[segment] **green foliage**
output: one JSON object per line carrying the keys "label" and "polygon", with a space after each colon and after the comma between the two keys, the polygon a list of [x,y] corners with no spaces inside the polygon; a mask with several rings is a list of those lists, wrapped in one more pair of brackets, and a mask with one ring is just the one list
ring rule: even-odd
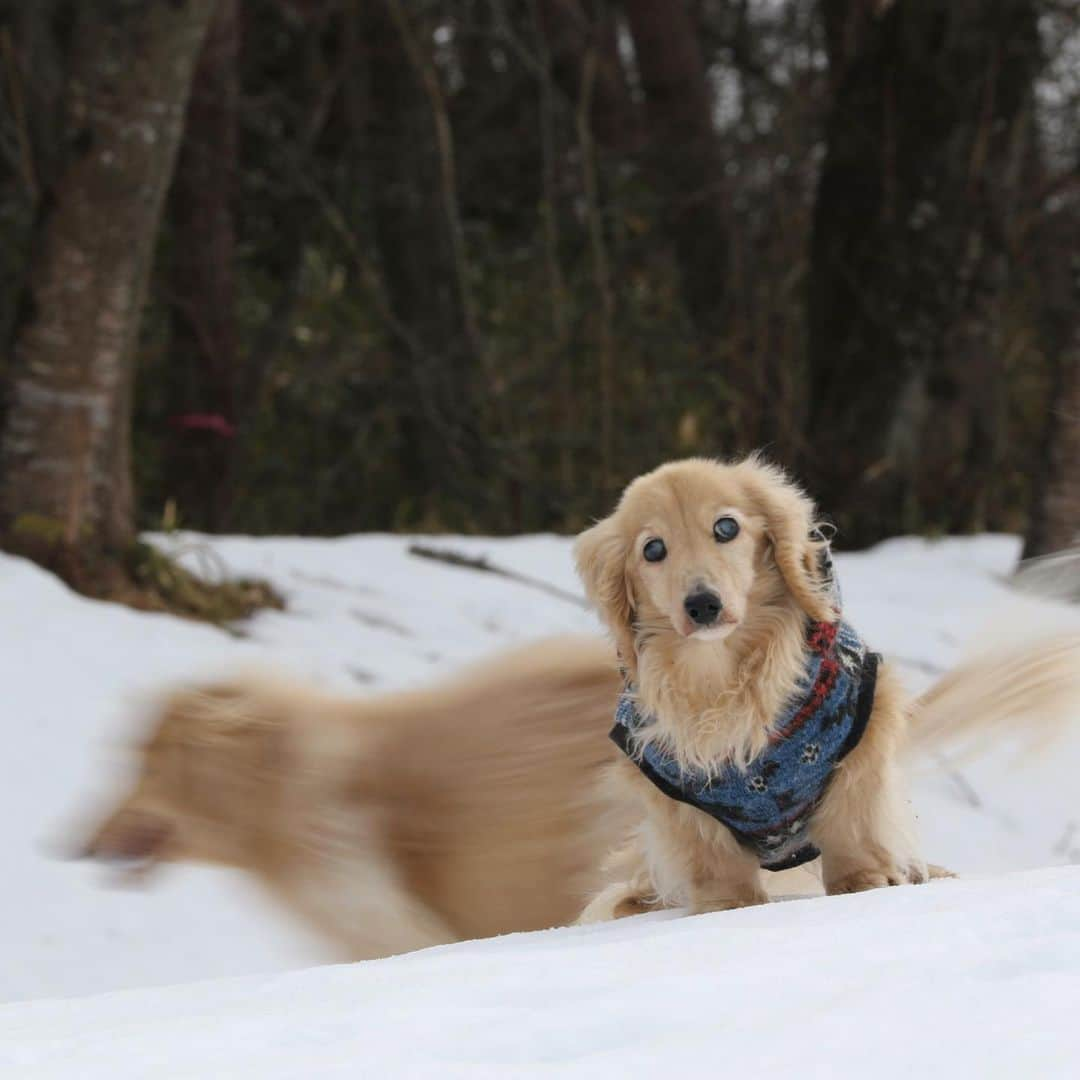
{"label": "green foliage", "polygon": [[29,545],[55,546],[63,543],[65,539],[65,527],[61,521],[40,514],[24,513],[17,516],[11,524],[10,532],[17,543]]}

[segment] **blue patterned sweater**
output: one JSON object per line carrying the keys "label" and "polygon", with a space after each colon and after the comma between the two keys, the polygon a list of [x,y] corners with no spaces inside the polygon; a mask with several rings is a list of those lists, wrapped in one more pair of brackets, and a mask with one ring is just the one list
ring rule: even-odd
{"label": "blue patterned sweater", "polygon": [[756,855],[764,869],[784,870],[814,859],[819,853],[809,839],[809,822],[838,763],[856,746],[866,727],[872,707],[879,656],[868,650],[850,624],[811,622],[807,630],[805,671],[797,692],[774,723],[767,748],[744,769],[729,763],[712,775],[685,770],[657,744],[641,746],[637,737],[654,719],[640,712],[631,687],[620,696],[611,737],[651,781],[668,796],[698,808],[728,827],[740,843]]}

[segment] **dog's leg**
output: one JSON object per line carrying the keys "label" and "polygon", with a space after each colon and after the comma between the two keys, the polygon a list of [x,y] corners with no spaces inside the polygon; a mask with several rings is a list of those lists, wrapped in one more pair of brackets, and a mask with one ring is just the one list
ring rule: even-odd
{"label": "dog's leg", "polygon": [[693,914],[739,908],[767,902],[769,897],[763,888],[758,860],[743,849],[729,830],[699,810],[672,801],[658,793],[646,823],[647,851],[652,874],[660,895],[668,899],[669,904],[685,903]]}
{"label": "dog's leg", "polygon": [[647,816],[638,834],[614,855],[610,865],[619,872],[619,879],[603,889],[591,900],[577,921],[581,924],[606,921],[664,907],[687,907],[692,914],[734,909],[768,902],[768,896],[761,884],[759,863],[740,846],[729,830],[700,811],[671,800],[650,788],[646,792]]}
{"label": "dog's leg", "polygon": [[813,837],[822,852],[823,879],[827,894],[854,892],[891,885],[925,882],[930,876],[926,865],[916,854],[913,819],[904,799],[894,765],[890,762],[872,770],[873,782],[869,782],[870,770],[835,777],[812,824]]}
{"label": "dog's leg", "polygon": [[691,882],[688,889],[690,910],[693,914],[736,909],[768,902],[768,896],[762,885],[759,865],[756,859],[737,848],[714,861],[710,868]]}
{"label": "dog's leg", "polygon": [[581,924],[609,921],[655,909],[661,906],[644,856],[642,836],[635,834],[628,842],[614,852],[606,862],[605,873],[618,878],[600,890],[588,903],[576,921]]}
{"label": "dog's leg", "polygon": [[374,853],[365,853],[363,858],[352,860],[314,860],[300,867],[287,882],[277,883],[273,891],[291,907],[343,948],[351,960],[374,959],[461,940],[461,936],[407,887],[389,865],[380,863]]}
{"label": "dog's leg", "polygon": [[761,887],[757,872],[758,868],[754,865],[751,873],[741,874],[726,873],[692,885],[690,891],[690,914],[696,914],[737,909],[768,902],[768,896]]}
{"label": "dog's leg", "polygon": [[873,711],[864,737],[840,765],[811,824],[812,837],[821,850],[824,884],[828,894],[854,892],[891,885],[925,882],[932,875],[918,853],[913,816],[904,793],[898,762],[898,750],[906,725],[902,693],[888,671],[882,669]]}

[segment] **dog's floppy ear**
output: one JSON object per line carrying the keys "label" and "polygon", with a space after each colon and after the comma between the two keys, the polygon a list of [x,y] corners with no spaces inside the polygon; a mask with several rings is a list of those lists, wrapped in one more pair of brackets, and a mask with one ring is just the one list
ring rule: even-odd
{"label": "dog's floppy ear", "polygon": [[613,515],[580,534],[574,545],[575,561],[588,598],[595,607],[614,638],[621,662],[632,678],[636,675],[636,660],[633,635],[634,601],[626,571],[627,547]]}
{"label": "dog's floppy ear", "polygon": [[816,621],[833,623],[838,618],[830,583],[822,574],[822,555],[827,543],[815,521],[815,507],[813,501],[778,468],[758,462],[751,462],[756,474],[758,503],[766,519],[766,528],[776,564],[791,594],[810,618]]}

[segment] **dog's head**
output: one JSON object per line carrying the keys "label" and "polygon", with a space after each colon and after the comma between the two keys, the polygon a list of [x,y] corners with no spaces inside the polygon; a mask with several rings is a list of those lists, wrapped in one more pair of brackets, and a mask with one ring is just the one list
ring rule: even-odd
{"label": "dog's head", "polygon": [[120,867],[139,878],[164,861],[190,861],[242,866],[259,825],[258,815],[265,812],[275,776],[280,731],[251,708],[243,687],[223,684],[177,691],[163,701],[154,733],[140,746],[137,778],[131,790],[103,817],[79,853]]}
{"label": "dog's head", "polygon": [[814,504],[779,468],[752,457],[732,465],[699,458],[668,464],[631,482],[613,514],[580,535],[575,546],[576,561],[588,595],[615,638],[622,660],[634,673],[636,629],[671,632],[690,642],[714,641],[732,635],[746,619],[751,601],[773,602],[784,597],[817,621],[835,621],[836,614],[818,565],[823,541],[815,530]]}

